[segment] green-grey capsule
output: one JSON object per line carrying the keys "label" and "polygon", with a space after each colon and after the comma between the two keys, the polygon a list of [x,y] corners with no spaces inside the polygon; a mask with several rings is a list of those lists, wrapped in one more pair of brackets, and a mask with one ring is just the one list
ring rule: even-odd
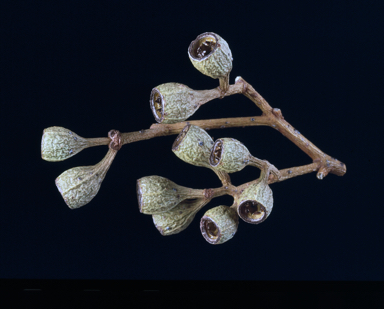
{"label": "green-grey capsule", "polygon": [[41,155],[43,160],[50,161],[62,161],[71,157],[78,153],[89,146],[88,140],[67,129],[62,127],[54,127],[56,126],[44,129],[41,144]]}
{"label": "green-grey capsule", "polygon": [[237,231],[239,221],[238,216],[235,209],[225,206],[221,205],[211,209],[206,212],[202,218],[200,222],[200,227],[203,237],[211,244],[221,244],[227,241],[233,237]]}
{"label": "green-grey capsule", "polygon": [[210,156],[210,164],[213,169],[228,173],[233,173],[242,170],[245,166],[250,165],[263,169],[270,167],[270,171],[279,179],[281,175],[277,168],[270,164],[268,161],[259,159],[251,155],[247,147],[237,140],[232,138],[221,138],[216,140],[212,148]]}
{"label": "green-grey capsule", "polygon": [[207,99],[212,99],[206,97],[205,91],[196,91],[183,84],[175,83],[166,83],[153,88],[150,97],[150,104],[153,115],[158,123],[177,123],[185,120],[192,116],[201,105],[207,102]]}
{"label": "green-grey capsule", "polygon": [[107,154],[98,164],[91,166],[83,166],[70,169],[64,172],[59,176],[57,178],[55,182],[58,189],[67,205],[72,209],[75,209],[85,205],[91,201],[97,194],[109,168],[117,152],[116,150],[110,149]]}
{"label": "green-grey capsule", "polygon": [[193,220],[197,212],[210,201],[201,197],[197,199],[188,199],[183,201],[171,210],[163,213],[153,215],[153,221],[156,227],[163,236],[173,235],[179,233],[187,228]]}
{"label": "green-grey capsule", "polygon": [[203,196],[203,190],[193,189],[177,185],[175,183],[164,177],[153,175],[155,176],[148,176],[138,179],[136,185],[139,208],[140,212],[146,214],[156,214],[165,212],[170,210],[177,206],[182,201],[189,198],[195,198]]}
{"label": "green-grey capsule", "polygon": [[212,32],[207,32],[202,34],[201,34],[193,41],[191,43],[188,49],[188,55],[193,65],[202,73],[215,79],[227,77],[232,69],[232,54],[227,42],[217,34]]}
{"label": "green-grey capsule", "polygon": [[182,160],[186,162],[197,166],[201,166],[211,168],[209,162],[209,158],[211,151],[211,149],[214,143],[212,139],[206,131],[199,127],[194,125],[188,124],[183,129],[178,136],[174,142],[172,147],[172,151]]}
{"label": "green-grey capsule", "polygon": [[229,173],[233,173],[241,170],[250,162],[251,156],[248,150],[242,143],[235,139],[231,138],[221,138],[216,140],[212,148],[210,156],[210,165],[215,168],[222,171]]}
{"label": "green-grey capsule", "polygon": [[270,165],[267,169],[262,171],[259,179],[257,182],[250,185],[241,193],[237,201],[238,206],[237,210],[239,217],[243,219],[246,223],[257,224],[263,222],[270,214],[272,210],[273,206],[273,196],[272,191],[268,184],[268,179],[270,171],[273,166],[274,165]]}

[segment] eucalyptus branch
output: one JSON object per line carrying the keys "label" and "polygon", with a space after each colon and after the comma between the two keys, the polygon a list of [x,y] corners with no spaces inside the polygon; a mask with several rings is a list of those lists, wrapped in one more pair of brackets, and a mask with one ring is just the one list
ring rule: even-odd
{"label": "eucalyptus branch", "polygon": [[[271,107],[265,99],[248,83],[241,77],[237,77],[234,84],[229,85],[229,75],[232,68],[232,54],[226,41],[217,34],[209,32],[200,35],[189,45],[188,54],[191,62],[201,73],[219,80],[219,87],[208,90],[194,90],[185,85],[176,83],[166,83],[153,88],[150,95],[150,108],[157,123],[152,124],[150,128],[133,132],[121,133],[115,130],[110,131],[107,138],[84,138],[69,130],[61,127],[51,127],[44,130],[41,145],[42,159],[49,161],[61,161],[69,158],[86,148],[102,145],[109,145],[109,151],[103,160],[94,166],[72,168],[60,175],[56,180],[56,184],[68,206],[73,209],[87,204],[96,195],[105,176],[117,152],[123,145],[152,138],[178,134],[172,149],[176,156],[188,163],[213,170],[222,183],[222,187],[202,190],[188,188],[180,186],[165,178],[158,176],[148,176],[137,180],[137,192],[140,212],[152,215],[155,225],[163,236],[181,232],[191,223],[196,213],[216,196],[230,195],[235,199],[232,206],[219,206],[207,211],[201,220],[200,227],[204,237],[210,244],[219,244],[231,239],[236,232],[239,217],[248,223],[255,224],[262,222],[270,215],[273,205],[272,191],[268,185],[312,172],[317,172],[317,178],[322,179],[330,173],[340,176],[346,174],[346,167],[344,163],[324,153],[284,119],[280,109]],[[242,143],[232,138],[221,138],[214,141],[206,131],[212,129],[219,129],[249,126],[270,126],[285,136],[312,159],[312,163],[302,166],[279,169],[267,161],[254,157]],[[201,106],[215,99],[219,99],[236,94],[243,94],[254,103],[263,113],[259,116],[196,120],[187,121]],[[236,187],[231,182],[229,174],[244,169],[248,164],[262,170],[259,178]]]}
{"label": "eucalyptus branch", "polygon": [[[272,108],[268,103],[253,87],[240,77],[237,77],[235,85],[230,85],[228,90],[225,94],[226,97],[235,94],[243,94],[255,103],[263,112],[263,116],[225,118],[217,119],[198,120],[184,121],[172,124],[156,123],[151,125],[149,129],[125,133],[121,133],[122,145],[158,137],[179,134],[184,127],[188,124],[192,124],[204,128],[204,130],[254,126],[269,126],[277,130],[290,140],[308,155],[316,162],[316,171],[319,171],[317,175],[318,179],[323,179],[329,172],[342,177],[346,172],[346,167],[344,163],[324,153],[285,120],[280,109]],[[110,139],[106,138],[90,138],[86,140],[88,146],[83,149],[89,147],[109,144]],[[206,103],[216,98],[220,98],[220,88],[215,88],[210,90],[204,90],[206,96],[211,99],[204,102]],[[300,175],[295,173],[292,169],[292,176],[284,178],[284,180]]]}
{"label": "eucalyptus branch", "polygon": [[[282,174],[280,179],[275,178],[271,173],[268,179],[268,184],[279,182],[294,177],[317,171],[318,167],[318,163],[313,163],[307,165],[280,170],[278,171]],[[229,195],[235,198],[242,192],[240,191],[253,184],[260,180],[255,178],[255,180],[245,183],[239,186],[235,186],[231,184],[229,185],[224,185],[220,187],[216,188],[206,189],[211,191],[212,198],[218,197],[226,195]]]}

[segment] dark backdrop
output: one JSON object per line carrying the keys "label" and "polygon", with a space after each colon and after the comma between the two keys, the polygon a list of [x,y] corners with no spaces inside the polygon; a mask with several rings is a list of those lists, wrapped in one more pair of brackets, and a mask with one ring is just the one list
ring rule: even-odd
{"label": "dark backdrop", "polygon": [[[0,277],[7,279],[28,278],[32,279],[225,280],[383,280],[383,217],[381,175],[382,144],[383,30],[383,4],[379,1],[307,1],[219,2],[185,2],[105,1],[100,4],[92,1],[19,1],[10,3],[1,10],[1,59],[2,173],[0,220]],[[229,43],[234,58],[230,81],[241,75],[274,107],[280,108],[286,120],[323,151],[347,164],[347,173],[342,178],[331,174],[320,182],[314,173],[272,185],[275,203],[272,214],[263,224],[253,226],[241,221],[236,236],[223,245],[212,246],[200,235],[199,222],[205,211],[220,204],[232,205],[231,197],[216,198],[197,214],[191,225],[180,234],[164,237],[154,227],[151,216],[139,213],[135,189],[135,181],[143,176],[160,175],[181,185],[196,188],[218,187],[220,183],[212,171],[184,163],[172,153],[171,146],[176,136],[161,137],[124,146],[116,157],[97,195],[87,206],[71,211],[63,201],[54,183],[56,177],[71,167],[97,164],[107,152],[107,146],[90,148],[63,162],[53,163],[41,160],[40,145],[43,128],[62,125],[84,137],[104,137],[111,128],[126,132],[148,128],[154,121],[149,105],[149,95],[152,88],[165,82],[180,82],[194,89],[217,88],[218,81],[203,75],[194,68],[188,59],[187,48],[197,35],[208,31],[216,32]],[[268,160],[280,169],[312,163],[308,157],[278,132],[268,127],[209,130],[213,138],[232,137],[244,142],[254,156]],[[201,119],[261,115],[260,111],[245,97],[236,95],[204,105],[191,119]],[[257,169],[249,167],[231,176],[235,186],[259,176]]]}

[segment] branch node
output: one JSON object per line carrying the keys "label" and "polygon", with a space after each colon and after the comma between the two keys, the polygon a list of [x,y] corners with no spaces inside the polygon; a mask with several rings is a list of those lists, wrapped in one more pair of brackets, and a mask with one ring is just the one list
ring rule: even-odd
{"label": "branch node", "polygon": [[284,118],[280,109],[278,108],[273,108],[272,112],[277,118],[284,119]]}
{"label": "branch node", "polygon": [[108,132],[108,136],[111,140],[111,142],[109,144],[109,148],[118,151],[122,146],[122,141],[120,132],[117,130],[112,130]]}
{"label": "branch node", "polygon": [[210,200],[211,199],[212,199],[214,194],[214,190],[212,189],[204,189],[204,196],[205,198]]}
{"label": "branch node", "polygon": [[248,85],[246,82],[245,83],[241,76],[237,76],[235,79],[235,83],[238,84],[236,83],[241,83],[243,84],[243,88],[241,93],[243,94],[246,93]]}

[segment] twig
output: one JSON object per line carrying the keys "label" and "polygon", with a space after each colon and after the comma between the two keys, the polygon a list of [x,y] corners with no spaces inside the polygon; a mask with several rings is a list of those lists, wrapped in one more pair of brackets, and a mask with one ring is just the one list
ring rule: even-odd
{"label": "twig", "polygon": [[[152,124],[149,129],[126,133],[121,133],[122,145],[161,136],[163,136],[179,134],[184,127],[189,123],[200,127],[206,130],[214,129],[240,127],[257,126],[269,126],[277,130],[295,144],[313,160],[313,164],[285,169],[280,171],[283,176],[280,180],[271,180],[270,184],[279,181],[281,181],[307,173],[317,171],[317,178],[322,179],[330,173],[340,176],[346,174],[346,165],[340,161],[324,153],[285,120],[280,109],[272,108],[264,98],[249,84],[242,77],[237,77],[235,84],[229,86],[228,90],[224,96],[228,96],[241,93],[255,103],[263,112],[263,116],[244,117],[213,119],[185,121],[173,124],[166,124],[160,123]],[[206,96],[210,100],[220,97],[221,92],[220,87],[204,91]],[[108,144],[110,140],[105,138],[92,139],[96,141],[92,146]]]}

